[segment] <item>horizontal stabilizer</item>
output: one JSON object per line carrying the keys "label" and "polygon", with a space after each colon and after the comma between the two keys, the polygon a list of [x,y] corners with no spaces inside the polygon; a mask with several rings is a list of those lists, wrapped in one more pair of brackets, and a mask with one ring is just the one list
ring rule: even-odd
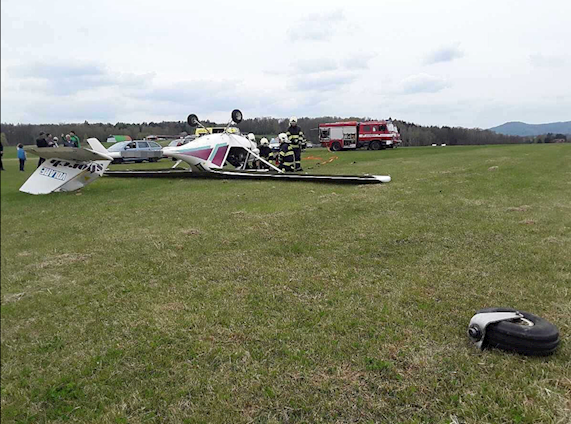
{"label": "horizontal stabilizer", "polygon": [[101,143],[97,138],[88,138],[86,141],[89,145],[91,148],[91,150],[102,154],[107,155],[108,151],[107,150]]}

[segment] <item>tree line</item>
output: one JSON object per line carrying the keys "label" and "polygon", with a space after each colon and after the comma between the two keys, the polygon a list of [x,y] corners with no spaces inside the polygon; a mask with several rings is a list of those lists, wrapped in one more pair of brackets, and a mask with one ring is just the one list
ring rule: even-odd
{"label": "tree line", "polygon": [[[1,124],[2,140],[7,145],[26,144],[33,144],[41,131],[59,137],[63,134],[68,134],[72,129],[83,140],[90,137],[95,137],[104,142],[110,135],[128,135],[135,139],[142,139],[150,135],[169,136],[176,137],[184,133],[193,133],[194,129],[189,126],[185,121],[174,121],[131,123],[85,123],[43,124]],[[399,129],[403,146],[426,146],[435,143],[453,145],[506,144],[540,142],[549,142],[550,138],[509,136],[495,133],[488,130],[453,127],[423,126],[400,120],[393,120]],[[239,126],[240,130],[244,133],[252,132],[257,135],[276,135],[287,130],[289,124],[288,119],[263,117],[244,120]],[[302,129],[307,139],[313,143],[318,143],[318,125],[322,123],[342,121],[363,121],[371,119],[364,117],[355,117],[343,118],[332,116],[324,116],[315,118],[304,117],[298,119],[298,124]],[[216,126],[215,122],[203,121],[204,126]]]}

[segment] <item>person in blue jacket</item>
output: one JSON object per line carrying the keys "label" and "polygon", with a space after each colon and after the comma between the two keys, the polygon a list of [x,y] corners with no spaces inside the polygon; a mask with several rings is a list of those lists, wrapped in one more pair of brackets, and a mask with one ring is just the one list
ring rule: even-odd
{"label": "person in blue jacket", "polygon": [[23,150],[23,146],[21,143],[17,145],[17,156],[19,160],[20,170],[22,172],[24,172],[24,168],[25,162],[27,159],[26,153],[24,149]]}

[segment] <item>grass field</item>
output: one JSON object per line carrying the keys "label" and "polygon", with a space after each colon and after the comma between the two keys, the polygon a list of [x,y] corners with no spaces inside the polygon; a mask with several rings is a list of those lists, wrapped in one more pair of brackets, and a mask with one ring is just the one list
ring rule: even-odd
{"label": "grass field", "polygon": [[[11,150],[6,152],[1,182],[1,414],[2,422],[207,423],[323,422],[452,423],[570,423],[571,415],[571,145],[524,145],[401,149],[375,152],[340,152],[336,161],[318,167],[316,160],[304,160],[304,167],[315,173],[390,173],[394,182],[375,186],[344,186],[273,182],[100,179],[81,192],[31,196],[17,191],[35,166],[36,157],[29,158],[26,173],[19,173]],[[558,326],[563,342],[554,356],[534,359],[495,351],[478,352],[466,338],[466,327],[475,310],[490,306],[511,306],[543,316]],[[319,148],[304,153],[326,160],[334,155]],[[164,160],[155,165],[165,167],[172,163]]]}

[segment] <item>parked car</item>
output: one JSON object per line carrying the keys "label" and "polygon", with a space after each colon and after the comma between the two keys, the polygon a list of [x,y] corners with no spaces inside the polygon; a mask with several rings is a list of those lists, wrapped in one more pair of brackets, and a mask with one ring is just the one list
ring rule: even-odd
{"label": "parked car", "polygon": [[279,151],[280,145],[278,138],[276,137],[277,138],[272,138],[269,143],[269,145],[272,151]]}
{"label": "parked car", "polygon": [[133,162],[144,162],[142,161],[154,162],[158,161],[162,156],[162,147],[157,143],[153,141],[137,140],[133,141],[118,142],[107,149],[109,154],[113,159],[113,163]]}

